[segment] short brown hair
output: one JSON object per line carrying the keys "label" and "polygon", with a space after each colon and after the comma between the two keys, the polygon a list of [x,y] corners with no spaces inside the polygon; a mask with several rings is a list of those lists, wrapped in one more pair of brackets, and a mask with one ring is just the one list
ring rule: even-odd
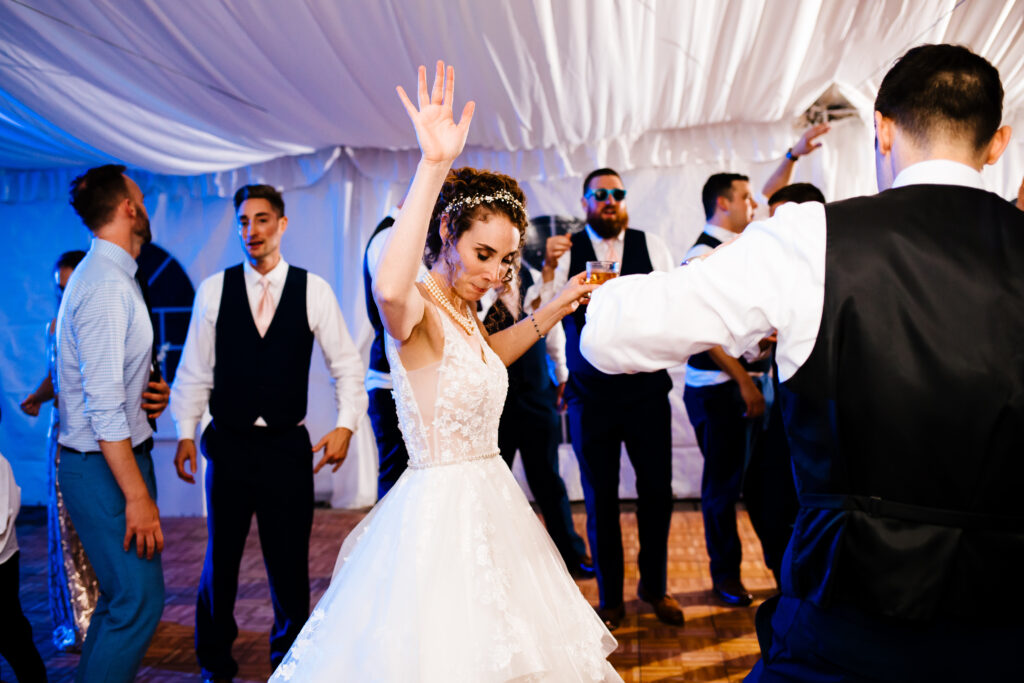
{"label": "short brown hair", "polygon": [[283,198],[280,192],[275,188],[269,185],[261,184],[250,184],[242,187],[237,190],[234,196],[234,206],[236,213],[241,204],[248,199],[262,198],[268,201],[276,212],[280,218],[285,216],[285,206]]}
{"label": "short brown hair", "polygon": [[127,168],[123,165],[110,164],[92,168],[71,181],[69,191],[69,202],[85,225],[93,232],[111,221],[118,205],[123,199],[130,196],[124,173]]}

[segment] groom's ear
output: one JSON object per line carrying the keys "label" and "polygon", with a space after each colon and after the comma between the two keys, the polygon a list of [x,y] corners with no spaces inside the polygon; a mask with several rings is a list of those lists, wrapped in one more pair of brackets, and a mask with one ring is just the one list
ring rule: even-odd
{"label": "groom's ear", "polygon": [[883,156],[888,155],[892,150],[895,134],[894,129],[895,125],[892,119],[886,117],[878,111],[874,111],[876,147],[877,152]]}

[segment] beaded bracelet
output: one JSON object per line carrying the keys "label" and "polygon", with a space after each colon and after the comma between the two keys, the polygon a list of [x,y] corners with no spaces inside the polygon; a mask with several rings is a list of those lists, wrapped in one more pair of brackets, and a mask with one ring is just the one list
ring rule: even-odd
{"label": "beaded bracelet", "polygon": [[539,338],[540,339],[544,339],[545,335],[541,333],[541,332],[537,324],[533,314],[531,313],[529,317]]}

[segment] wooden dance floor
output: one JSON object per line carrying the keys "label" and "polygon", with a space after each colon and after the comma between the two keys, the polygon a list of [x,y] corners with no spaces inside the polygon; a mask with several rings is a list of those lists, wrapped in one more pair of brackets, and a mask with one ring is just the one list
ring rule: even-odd
{"label": "wooden dance floor", "polygon": [[[711,596],[701,516],[694,503],[679,502],[673,515],[669,548],[669,590],[684,607],[686,625],[680,629],[659,623],[647,605],[635,599],[637,576],[635,558],[637,547],[636,518],[631,504],[623,503],[622,521],[627,558],[626,569],[627,619],[615,634],[620,646],[610,659],[625,681],[741,681],[759,657],[754,627],[755,607],[773,593],[774,581],[764,565],[759,546],[745,511],[739,513],[740,533],[744,548],[743,581],[757,599],[751,608],[731,608],[718,605]],[[195,518],[164,519],[166,604],[159,627],[136,680],[158,682],[201,680],[193,649],[194,600],[206,543],[205,519]],[[51,626],[47,603],[46,524],[44,508],[23,508],[16,528],[21,549],[21,599],[52,682],[72,681],[78,655],[57,652],[50,641]],[[267,636],[272,620],[272,611],[254,521],[241,569],[236,615],[240,632],[233,651],[242,668],[236,681],[265,681],[270,673]],[[326,589],[341,540],[363,515],[360,511],[316,510],[310,561],[314,602]],[[594,604],[597,599],[596,580],[579,582],[582,592]],[[574,505],[574,522],[584,538],[585,514],[579,504]],[[0,659],[0,681],[14,681],[12,670]]]}

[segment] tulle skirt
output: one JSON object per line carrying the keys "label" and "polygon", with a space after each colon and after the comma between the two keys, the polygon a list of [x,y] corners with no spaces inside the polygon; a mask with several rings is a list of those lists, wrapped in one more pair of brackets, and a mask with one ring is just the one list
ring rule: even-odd
{"label": "tulle skirt", "polygon": [[550,539],[501,457],[406,471],[385,498],[355,528],[342,545],[333,580],[271,681],[366,681],[483,683],[493,681],[622,681],[606,658],[618,645],[571,578]]}

